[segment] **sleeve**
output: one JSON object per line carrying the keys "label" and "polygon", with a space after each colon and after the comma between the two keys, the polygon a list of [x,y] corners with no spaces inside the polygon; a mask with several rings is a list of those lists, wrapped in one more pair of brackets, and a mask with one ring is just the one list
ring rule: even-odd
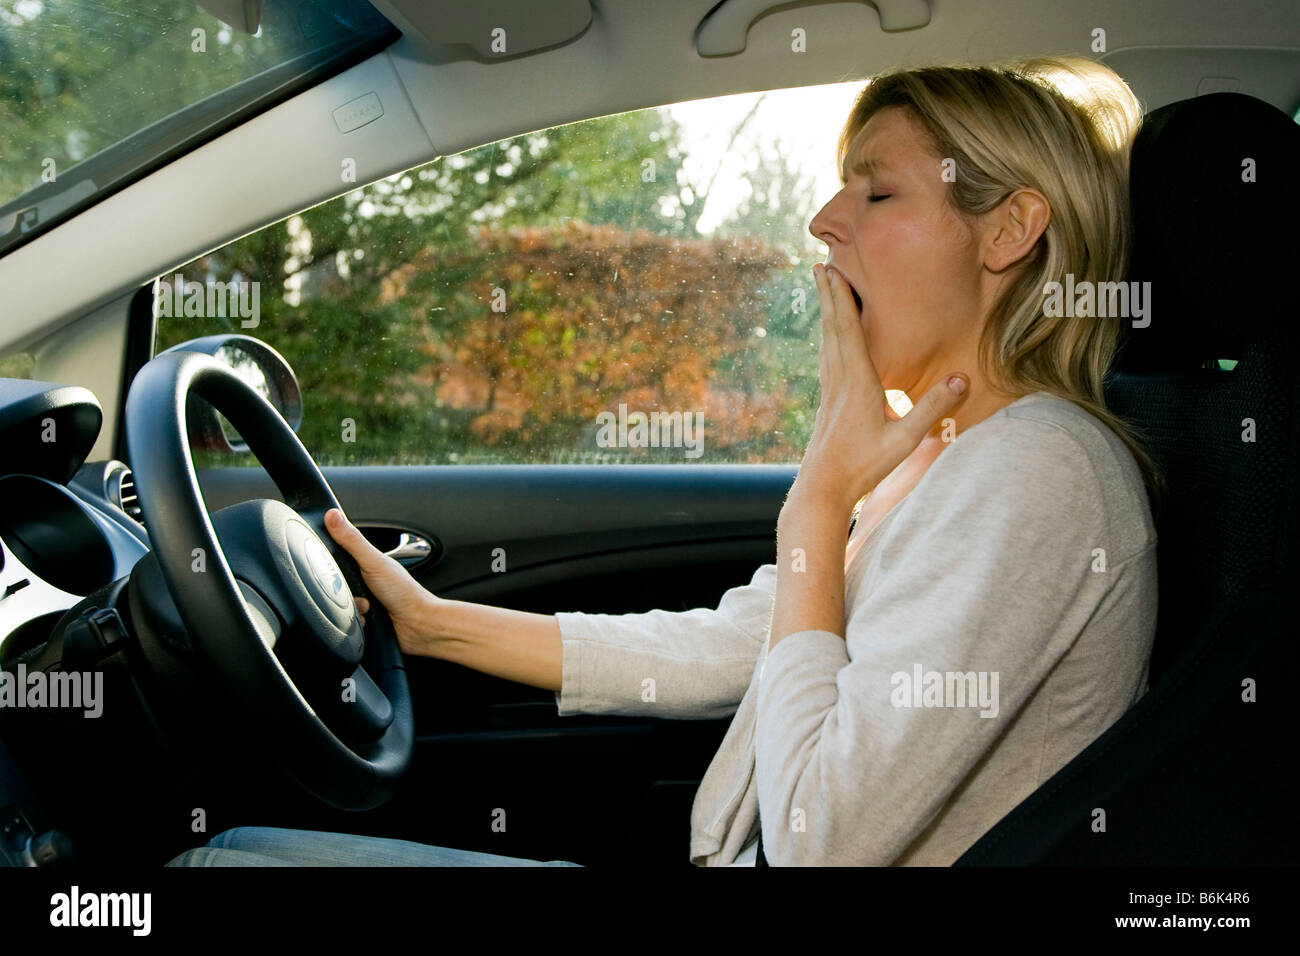
{"label": "sleeve", "polygon": [[556,698],[559,715],[586,714],[642,715],[683,719],[718,718],[733,715],[752,679],[755,663],[768,635],[776,576],[775,563],[759,567],[748,585],[732,588],[723,595],[716,609],[700,608],[679,612],[659,610],[621,615],[563,612],[556,614],[562,634],[562,687]]}
{"label": "sleeve", "polygon": [[[1018,426],[953,444],[936,463],[944,466],[903,521],[888,527],[847,612],[846,637],[821,630],[802,631],[784,638],[766,655],[758,690],[755,765],[765,854],[778,865],[886,865],[897,859],[931,822],[985,753],[995,746],[1033,692],[1073,644],[1114,577],[1092,572],[1094,552],[1107,528],[1099,485],[1085,448],[1065,428],[1043,421],[1021,421]],[[943,677],[942,694],[935,694],[933,673]]]}

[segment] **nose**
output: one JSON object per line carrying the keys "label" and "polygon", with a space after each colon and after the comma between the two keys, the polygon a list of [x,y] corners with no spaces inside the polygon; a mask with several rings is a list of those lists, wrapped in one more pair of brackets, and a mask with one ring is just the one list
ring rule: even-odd
{"label": "nose", "polygon": [[841,216],[838,215],[838,201],[845,191],[841,189],[811,220],[809,226],[809,232],[816,239],[830,246],[835,242],[844,243],[847,239],[846,230]]}

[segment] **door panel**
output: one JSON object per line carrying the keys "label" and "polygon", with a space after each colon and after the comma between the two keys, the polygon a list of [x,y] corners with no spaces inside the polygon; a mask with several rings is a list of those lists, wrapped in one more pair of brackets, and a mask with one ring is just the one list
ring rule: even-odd
{"label": "door panel", "polygon": [[[530,466],[327,467],[322,470],[353,523],[402,527],[436,541],[436,558],[413,570],[416,580],[439,596],[540,613],[571,611],[618,613],[715,607],[726,589],[748,583],[757,567],[774,559],[776,518],[797,466]],[[416,711],[417,739],[412,769],[400,793],[384,807],[365,815],[343,814],[304,803],[266,809],[275,815],[292,814],[294,826],[371,833],[507,855],[595,864],[688,864],[689,811],[695,790],[730,720],[679,720],[593,715],[558,717],[553,693],[496,678],[445,662],[411,657],[407,666]],[[200,483],[211,510],[251,497],[280,497],[260,467],[201,471]],[[496,548],[504,549],[505,572],[491,570]]]}

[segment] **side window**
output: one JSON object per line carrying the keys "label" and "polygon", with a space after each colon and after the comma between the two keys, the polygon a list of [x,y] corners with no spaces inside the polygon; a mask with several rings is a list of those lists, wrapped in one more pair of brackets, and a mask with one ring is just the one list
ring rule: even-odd
{"label": "side window", "polygon": [[156,351],[198,336],[229,330],[258,337],[282,353],[299,375],[305,408],[299,437],[320,464],[588,463],[796,463],[807,443],[818,403],[819,303],[810,268],[826,251],[807,231],[812,215],[839,189],[834,144],[860,82],[713,99],[620,114],[502,140],[372,184],[245,237],[160,278],[155,285]]}

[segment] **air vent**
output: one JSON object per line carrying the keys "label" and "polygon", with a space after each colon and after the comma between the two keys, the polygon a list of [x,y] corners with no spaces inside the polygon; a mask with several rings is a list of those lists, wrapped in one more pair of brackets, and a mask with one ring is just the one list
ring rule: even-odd
{"label": "air vent", "polygon": [[136,521],[143,524],[143,520],[137,497],[132,471],[128,468],[123,468],[116,472],[110,484],[112,498],[114,503]]}

